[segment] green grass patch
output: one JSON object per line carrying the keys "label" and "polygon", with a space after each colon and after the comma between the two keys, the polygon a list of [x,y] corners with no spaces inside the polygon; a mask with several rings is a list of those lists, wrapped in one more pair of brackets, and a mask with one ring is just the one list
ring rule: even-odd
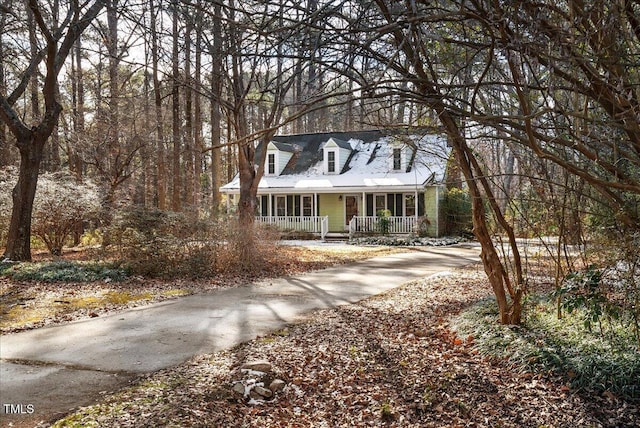
{"label": "green grass patch", "polygon": [[162,295],[169,297],[174,297],[185,296],[189,294],[189,290],[179,289],[173,289],[171,290],[164,291],[163,290]]}
{"label": "green grass patch", "polygon": [[110,281],[121,281],[127,278],[129,275],[128,271],[117,264],[100,262],[58,261],[52,262],[24,263],[4,263],[0,264],[0,275],[9,277],[14,280],[23,281],[66,282],[88,282],[109,280]]}
{"label": "green grass patch", "polygon": [[609,329],[605,335],[595,331],[589,331],[584,325],[584,316],[580,310],[567,314],[561,319],[557,319],[555,302],[548,297],[529,298],[523,324],[519,326],[505,326],[498,323],[498,311],[494,300],[487,300],[480,302],[461,314],[455,321],[461,335],[472,335],[475,339],[475,345],[481,354],[510,360],[523,370],[534,372],[549,372],[562,375],[572,389],[601,392],[608,391],[629,401],[640,401],[640,351],[630,328]]}

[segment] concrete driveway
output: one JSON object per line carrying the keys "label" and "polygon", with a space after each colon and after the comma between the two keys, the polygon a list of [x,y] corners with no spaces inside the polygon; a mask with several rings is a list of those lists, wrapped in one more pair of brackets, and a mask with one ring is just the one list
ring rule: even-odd
{"label": "concrete driveway", "polygon": [[112,391],[125,385],[138,375],[177,365],[198,354],[210,353],[233,346],[295,322],[314,309],[334,307],[355,302],[398,286],[411,280],[478,261],[479,249],[468,246],[414,248],[410,252],[375,258],[345,266],[339,266],[294,277],[289,277],[186,297],[121,312],[112,315],[19,333],[0,336],[0,426],[32,426],[42,420],[57,419],[76,407],[94,403],[105,391]]}

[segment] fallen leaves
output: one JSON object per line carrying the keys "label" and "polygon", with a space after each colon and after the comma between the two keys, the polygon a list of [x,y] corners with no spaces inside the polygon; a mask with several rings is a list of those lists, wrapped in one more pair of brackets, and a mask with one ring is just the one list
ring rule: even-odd
{"label": "fallen leaves", "polygon": [[[138,385],[110,397],[104,403],[82,410],[72,418],[80,425],[97,419],[100,426],[177,426],[318,427],[349,426],[439,427],[443,426],[508,427],[537,426],[561,427],[578,426],[633,426],[639,407],[608,397],[581,396],[569,390],[561,379],[550,378],[537,373],[524,373],[511,369],[504,361],[484,358],[473,349],[474,337],[459,337],[449,323],[449,317],[486,294],[488,287],[483,275],[472,267],[449,275],[426,278],[354,305],[316,312],[305,322],[247,343],[230,350],[195,358],[189,363],[148,376]],[[271,401],[250,405],[232,393],[236,374],[243,364],[254,360],[267,360],[286,385]]]}

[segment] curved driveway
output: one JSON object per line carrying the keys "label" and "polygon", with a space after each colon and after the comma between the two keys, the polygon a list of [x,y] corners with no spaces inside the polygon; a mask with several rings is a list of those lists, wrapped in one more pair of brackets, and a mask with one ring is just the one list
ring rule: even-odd
{"label": "curved driveway", "polygon": [[113,390],[124,385],[138,374],[151,372],[179,364],[198,354],[210,353],[227,348],[280,328],[299,319],[311,310],[348,304],[385,291],[417,278],[478,261],[479,250],[470,246],[413,248],[409,252],[374,258],[348,265],[339,266],[292,277],[288,277],[171,300],[102,317],[34,330],[0,337],[0,426],[7,426],[10,421],[19,426],[30,426],[42,418],[61,416],[74,408],[94,402],[101,391]]}

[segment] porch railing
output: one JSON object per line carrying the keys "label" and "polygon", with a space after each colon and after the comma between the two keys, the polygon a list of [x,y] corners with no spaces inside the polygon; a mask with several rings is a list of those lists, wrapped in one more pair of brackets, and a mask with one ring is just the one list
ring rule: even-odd
{"label": "porch railing", "polygon": [[318,233],[323,241],[328,231],[328,216],[259,216],[255,219],[264,224],[272,225],[282,230],[290,230],[314,233]]}
{"label": "porch railing", "polygon": [[357,234],[409,234],[414,232],[416,227],[416,217],[401,217],[397,216],[387,217],[361,216],[354,216],[349,223],[349,236],[351,237]]}

